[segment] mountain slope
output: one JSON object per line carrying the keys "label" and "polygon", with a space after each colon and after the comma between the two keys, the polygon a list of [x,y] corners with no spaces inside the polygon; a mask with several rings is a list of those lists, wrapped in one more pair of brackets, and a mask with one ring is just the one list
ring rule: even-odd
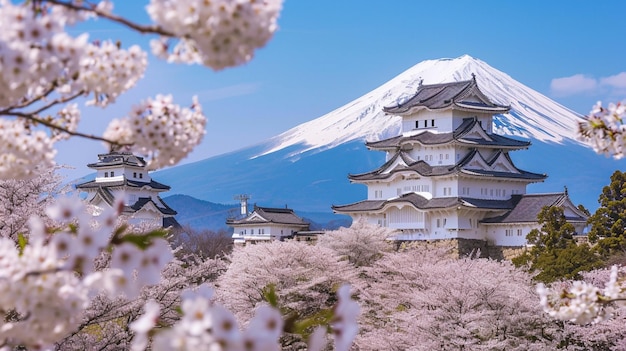
{"label": "mountain slope", "polygon": [[384,153],[366,150],[364,140],[372,141],[400,134],[400,117],[384,115],[382,107],[392,105],[414,94],[421,80],[426,84],[466,80],[474,74],[482,91],[497,103],[511,106],[510,113],[494,116],[494,128],[498,133],[531,140],[533,144],[529,150],[515,152],[510,155],[520,168],[539,173],[547,173],[549,177],[544,183],[530,185],[529,192],[562,191],[564,186],[568,187],[573,201],[595,210],[597,197],[613,171],[626,165],[626,161],[616,161],[597,155],[576,140],[576,123],[581,116],[518,82],[506,74],[481,61],[466,55],[458,58],[423,61],[363,96],[323,116],[302,124],[259,144],[190,164],[180,166],[158,172],[154,175],[156,179],[172,186],[172,194],[185,194],[218,203],[232,203],[234,195],[246,193],[252,196],[252,201],[264,206],[288,206],[298,211],[330,212],[331,205],[349,203],[366,198],[366,187],[348,183],[347,174],[373,170],[384,162]]}
{"label": "mountain slope", "polygon": [[385,106],[391,106],[412,96],[422,80],[424,85],[471,79],[474,73],[480,89],[496,103],[512,106],[511,113],[496,116],[494,123],[495,131],[500,134],[512,135],[544,141],[560,143],[566,140],[576,140],[575,127],[581,116],[574,112],[516,81],[508,75],[492,67],[480,60],[465,55],[455,59],[444,59],[423,61],[363,96],[317,119],[304,123],[270,139],[263,153],[270,153],[295,145],[303,145],[299,152],[332,147],[352,140],[377,140],[398,134],[400,129],[400,118],[386,115],[381,109]]}

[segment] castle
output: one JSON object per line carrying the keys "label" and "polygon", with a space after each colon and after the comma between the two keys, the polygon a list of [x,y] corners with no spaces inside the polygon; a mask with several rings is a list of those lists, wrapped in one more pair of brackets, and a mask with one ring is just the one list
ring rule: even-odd
{"label": "castle", "polygon": [[558,206],[562,208],[567,219],[581,234],[588,217],[572,203],[567,192],[540,194],[526,194],[526,188],[529,184],[542,181],[548,176],[523,170],[515,166],[508,153],[528,148],[531,143],[495,134],[492,129],[493,115],[509,112],[510,107],[496,104],[481,92],[474,77],[470,80],[457,82],[419,86],[415,95],[401,103],[383,108],[387,114],[402,117],[402,135],[365,144],[370,149],[386,152],[386,162],[377,169],[366,173],[349,175],[350,182],[367,185],[367,199],[352,204],[332,206],[334,213],[347,214],[354,219],[365,218],[369,223],[396,229],[398,240],[471,239],[483,240],[496,246],[525,246],[527,232],[538,227],[537,216],[544,206]]}
{"label": "castle", "polygon": [[129,223],[134,224],[144,223],[165,228],[174,227],[180,227],[174,216],[178,213],[168,206],[161,198],[159,194],[171,188],[152,179],[147,168],[147,163],[142,157],[136,156],[129,152],[121,152],[116,151],[105,154],[98,154],[99,161],[86,166],[97,171],[96,176],[94,180],[76,185],[76,189],[87,192],[87,201],[98,208],[109,207],[113,204],[115,198],[123,194],[125,198],[125,206],[122,214],[129,216]]}

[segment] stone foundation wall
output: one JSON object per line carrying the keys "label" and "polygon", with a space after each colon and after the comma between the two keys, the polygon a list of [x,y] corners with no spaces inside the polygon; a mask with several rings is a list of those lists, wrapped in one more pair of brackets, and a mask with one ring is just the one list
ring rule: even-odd
{"label": "stone foundation wall", "polygon": [[396,241],[396,250],[408,249],[416,247],[421,247],[431,249],[447,249],[451,255],[456,258],[465,257],[479,253],[481,258],[489,258],[497,260],[509,260],[525,251],[525,247],[518,247],[490,246],[487,241],[483,240],[458,238],[458,239],[424,240],[426,241]]}

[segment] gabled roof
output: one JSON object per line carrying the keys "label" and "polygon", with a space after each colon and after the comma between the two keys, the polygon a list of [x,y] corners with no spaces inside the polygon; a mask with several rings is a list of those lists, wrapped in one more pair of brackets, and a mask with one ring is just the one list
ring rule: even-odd
{"label": "gabled roof", "polygon": [[102,182],[97,182],[94,180],[79,184],[75,185],[77,189],[88,189],[97,188],[116,187],[125,186],[133,188],[141,188],[145,186],[149,187],[153,189],[166,191],[170,189],[170,187],[164,184],[152,180],[149,182],[143,182],[134,180],[130,180],[125,178],[125,179],[120,181]]}
{"label": "gabled roof", "polygon": [[[432,166],[422,160],[416,161],[412,161],[405,152],[399,151],[380,167],[374,171],[358,174],[351,174],[348,176],[351,181],[364,181],[371,180],[388,179],[393,175],[400,172],[413,172],[423,176],[433,176],[451,174],[451,166]],[[403,162],[397,162],[400,158]]]}
{"label": "gabled roof", "polygon": [[226,224],[231,226],[251,224],[261,224],[265,223],[270,224],[281,224],[307,227],[311,224],[307,222],[300,217],[296,215],[292,209],[284,208],[279,208],[261,207],[255,206],[253,212],[245,218],[241,219],[228,219]]}
{"label": "gabled roof", "polygon": [[164,202],[159,198],[160,202],[163,207],[160,206],[149,197],[140,197],[133,205],[127,206],[134,212],[140,211],[142,209],[147,206],[152,205],[161,213],[165,215],[172,215],[172,216],[177,214],[177,212],[171,208]]}
{"label": "gabled roof", "polygon": [[506,213],[500,216],[483,219],[481,223],[490,224],[519,223],[529,223],[537,222],[537,217],[544,206],[552,207],[555,206],[566,208],[566,220],[573,222],[586,222],[588,216],[577,208],[570,200],[566,191],[562,193],[528,194],[522,195],[513,195],[511,199],[514,203],[514,207]]}
{"label": "gabled roof", "polygon": [[405,101],[394,106],[387,106],[382,109],[387,113],[400,115],[410,113],[422,109],[436,110],[447,109],[454,109],[489,112],[494,113],[505,113],[510,110],[510,106],[499,105],[491,101],[487,96],[482,93],[478,87],[474,75],[471,80],[455,82],[427,85],[420,84],[415,95]]}
{"label": "gabled roof", "polygon": [[[486,146],[511,149],[527,148],[531,144],[530,141],[524,141],[510,138],[496,134],[487,134],[478,122],[477,118],[465,118],[462,123],[454,132],[440,133],[435,133],[428,131],[408,136],[398,136],[383,140],[371,142],[366,142],[366,146],[371,149],[375,149],[386,150],[400,148],[403,144],[416,143],[424,145],[440,145],[454,142],[472,146]],[[474,137],[475,133],[471,133],[478,128],[482,129],[484,133],[488,138],[478,138]]]}
{"label": "gabled roof", "polygon": [[[128,206],[124,206],[123,212],[128,214],[129,213],[134,213],[141,210],[146,206],[153,205],[158,211],[164,215],[169,216],[173,216],[177,214],[175,210],[170,207],[159,197],[158,198],[160,205],[159,205],[150,198],[148,197],[141,197],[133,204]],[[104,201],[108,206],[113,206],[115,200],[114,196],[110,191],[110,190],[104,187],[101,187],[96,189],[96,195],[89,201],[94,204],[100,201]]]}
{"label": "gabled roof", "polygon": [[[491,166],[488,161],[484,160],[480,154],[476,149],[472,149],[466,156],[455,165],[450,165],[432,166],[423,160],[413,161],[404,151],[397,151],[387,162],[377,169],[370,172],[358,174],[351,174],[347,177],[352,181],[358,182],[363,181],[385,180],[390,178],[394,175],[402,172],[407,173],[412,173],[427,177],[440,176],[456,174],[463,174],[474,176],[515,179],[522,179],[530,181],[543,181],[547,176],[544,174],[540,174],[524,171],[515,167],[506,152],[501,151],[503,155],[495,158],[494,160],[508,160],[513,171],[507,171],[490,169],[466,168],[474,160],[480,160],[481,164]],[[399,157],[404,162],[398,162]]]}
{"label": "gabled roof", "polygon": [[456,207],[460,206],[468,208],[502,210],[513,209],[513,203],[509,200],[492,200],[458,197],[449,197],[428,199],[414,192],[404,194],[398,197],[386,200],[366,200],[346,205],[332,205],[333,212],[342,213],[367,212],[381,210],[387,206],[399,203],[407,203],[420,210],[437,209]]}
{"label": "gabled roof", "polygon": [[95,163],[88,164],[87,167],[92,168],[108,167],[115,166],[124,165],[136,167],[145,167],[147,163],[142,157],[136,156],[129,152],[121,152],[116,151],[105,154],[98,154],[99,161]]}

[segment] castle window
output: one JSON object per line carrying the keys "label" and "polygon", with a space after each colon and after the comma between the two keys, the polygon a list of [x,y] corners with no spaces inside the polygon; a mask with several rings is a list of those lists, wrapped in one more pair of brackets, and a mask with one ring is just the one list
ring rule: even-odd
{"label": "castle window", "polygon": [[137,173],[135,172],[133,172],[133,178],[137,178]]}
{"label": "castle window", "polygon": [[435,125],[435,121],[433,118],[431,121],[431,126],[434,127]]}
{"label": "castle window", "polygon": [[251,229],[251,233],[253,236],[254,232],[254,229]]}
{"label": "castle window", "polygon": [[111,171],[111,177],[114,177],[114,171]]}
{"label": "castle window", "polygon": [[143,177],[143,173],[140,173],[139,176],[140,179],[144,178]]}
{"label": "castle window", "polygon": [[416,129],[419,128],[419,121],[416,121],[415,123],[415,127]]}
{"label": "castle window", "polygon": [[104,175],[104,177],[108,177],[108,172],[105,172]]}
{"label": "castle window", "polygon": [[424,126],[426,129],[428,121],[426,120],[424,120]]}
{"label": "castle window", "polygon": [[522,236],[522,230],[521,229],[517,229],[517,236]]}

